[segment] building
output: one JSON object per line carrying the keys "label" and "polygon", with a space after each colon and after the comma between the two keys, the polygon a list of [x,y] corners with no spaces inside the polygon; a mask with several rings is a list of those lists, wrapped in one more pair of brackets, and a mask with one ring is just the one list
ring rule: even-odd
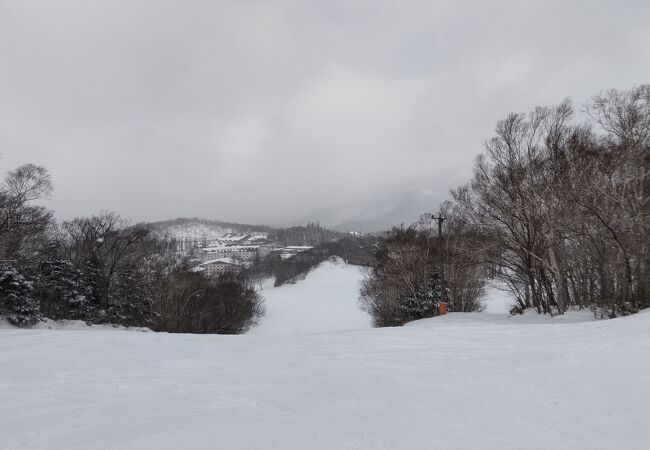
{"label": "building", "polygon": [[291,258],[296,255],[303,252],[314,249],[310,246],[287,246],[280,249],[280,255],[283,260]]}
{"label": "building", "polygon": [[258,257],[259,246],[252,246],[235,245],[231,246],[212,246],[201,249],[200,257],[203,262],[206,262],[222,258],[230,258],[234,260],[238,263],[248,267],[253,264],[254,260]]}
{"label": "building", "polygon": [[250,236],[246,241],[247,244],[252,245],[263,245],[267,243],[268,243],[268,233],[260,232],[253,232]]}
{"label": "building", "polygon": [[231,258],[218,258],[213,260],[207,261],[201,264],[194,269],[201,269],[194,272],[199,272],[209,277],[216,277],[228,273],[238,273],[241,269],[241,265]]}

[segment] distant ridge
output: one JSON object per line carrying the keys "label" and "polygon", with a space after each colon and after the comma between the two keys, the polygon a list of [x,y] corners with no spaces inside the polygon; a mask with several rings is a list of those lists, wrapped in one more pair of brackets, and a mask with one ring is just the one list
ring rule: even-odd
{"label": "distant ridge", "polygon": [[430,191],[423,190],[406,192],[399,194],[373,198],[368,201],[349,205],[328,208],[320,210],[302,218],[297,222],[319,221],[321,225],[333,230],[345,232],[350,231],[356,231],[364,233],[384,231],[401,224],[409,225],[417,221],[422,213],[436,211],[442,197]]}
{"label": "distant ridge", "polygon": [[257,233],[267,233],[269,240],[282,245],[318,245],[325,242],[330,242],[346,235],[345,233],[324,228],[314,222],[307,222],[303,225],[298,225],[286,227],[273,227],[265,225],[244,224],[197,218],[177,218],[169,220],[146,223],[145,225],[152,228],[156,232],[179,240],[190,241],[209,241],[218,239],[225,233],[231,231],[244,234]]}
{"label": "distant ridge", "polygon": [[271,232],[274,228],[267,225],[263,225],[245,224],[233,222],[228,222],[194,217],[192,218],[179,218],[148,223],[151,227],[163,229],[176,226],[195,225],[202,225],[206,227],[218,228],[222,230],[228,229],[232,229],[236,231],[246,231]]}

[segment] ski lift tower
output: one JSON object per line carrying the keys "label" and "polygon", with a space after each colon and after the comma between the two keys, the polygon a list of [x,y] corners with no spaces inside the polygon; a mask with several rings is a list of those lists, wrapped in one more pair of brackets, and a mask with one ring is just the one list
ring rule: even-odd
{"label": "ski lift tower", "polygon": [[437,217],[432,214],[429,214],[430,219],[437,221],[438,225],[438,240],[439,246],[441,289],[441,294],[442,296],[438,311],[439,315],[443,315],[447,314],[448,304],[446,284],[444,266],[444,251],[443,240],[442,225],[445,219],[448,219],[440,214],[439,213]]}

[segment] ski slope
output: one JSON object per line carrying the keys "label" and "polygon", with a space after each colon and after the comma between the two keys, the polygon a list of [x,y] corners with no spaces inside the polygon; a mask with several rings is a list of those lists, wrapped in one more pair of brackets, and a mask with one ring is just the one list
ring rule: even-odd
{"label": "ski slope", "polygon": [[358,295],[359,283],[363,276],[363,268],[348,265],[339,259],[331,259],[321,264],[300,281],[295,284],[288,284],[273,289],[272,279],[267,282],[259,292],[264,297],[266,313],[258,325],[248,332],[253,335],[278,335],[301,334],[340,331],[358,329],[367,329],[371,327],[370,317],[359,309]]}
{"label": "ski slope", "polygon": [[[343,331],[309,330],[304,335],[284,313],[281,296],[276,309],[270,296],[268,321],[279,320],[283,325],[261,324],[257,333],[241,336],[187,335],[94,329],[34,330],[0,329],[0,449],[315,449],[646,449],[650,440],[650,312],[608,321],[580,321],[580,313],[568,318],[511,317],[499,313],[454,314],[415,322],[400,328],[368,329],[365,322],[346,323],[346,328],[358,324],[360,329]],[[356,274],[325,267],[292,286],[297,290],[331,280],[330,289],[351,285]],[[276,291],[297,296],[288,285]]]}

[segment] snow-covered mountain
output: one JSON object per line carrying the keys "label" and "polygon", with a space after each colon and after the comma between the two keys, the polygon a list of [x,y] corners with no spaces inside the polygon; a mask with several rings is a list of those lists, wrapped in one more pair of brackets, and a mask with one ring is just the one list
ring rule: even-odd
{"label": "snow-covered mountain", "polygon": [[180,218],[176,219],[148,224],[159,232],[173,237],[179,240],[200,241],[205,240],[209,241],[219,238],[225,233],[230,231],[237,232],[268,232],[272,228],[261,225],[254,225],[233,223],[202,219],[194,218]]}
{"label": "snow-covered mountain", "polygon": [[227,231],[244,232],[258,231],[265,232],[296,225],[304,225],[308,223],[318,223],[323,227],[331,230],[343,232],[353,231],[364,232],[378,232],[387,230],[394,226],[409,225],[417,221],[423,213],[436,211],[443,196],[428,190],[419,190],[370,198],[365,201],[321,209],[296,220],[273,227],[262,225],[243,224],[193,218],[181,218],[172,220],[157,222],[150,224],[157,230],[180,239],[190,240],[215,239]]}
{"label": "snow-covered mountain", "polygon": [[443,197],[431,191],[422,190],[420,191],[412,191],[372,198],[367,201],[323,209],[312,213],[295,222],[297,223],[312,222],[320,222],[321,226],[340,231],[353,231],[370,232],[383,231],[402,224],[408,225],[417,221],[422,213],[436,211]]}

